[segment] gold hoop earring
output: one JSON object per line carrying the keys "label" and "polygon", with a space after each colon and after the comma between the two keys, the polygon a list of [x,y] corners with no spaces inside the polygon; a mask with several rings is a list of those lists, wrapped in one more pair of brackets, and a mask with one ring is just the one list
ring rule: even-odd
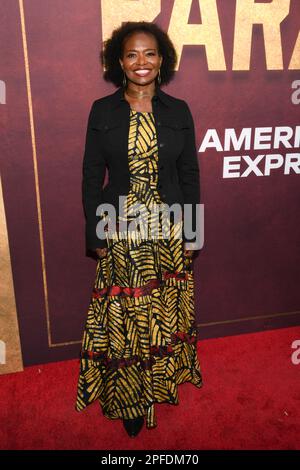
{"label": "gold hoop earring", "polygon": [[125,88],[127,84],[126,76],[124,72],[123,73],[123,87]]}

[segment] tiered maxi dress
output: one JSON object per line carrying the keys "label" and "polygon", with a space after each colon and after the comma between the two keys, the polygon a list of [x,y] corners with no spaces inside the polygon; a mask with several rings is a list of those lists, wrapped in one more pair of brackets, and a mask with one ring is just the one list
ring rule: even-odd
{"label": "tiered maxi dress", "polygon": [[[118,223],[106,236],[108,248],[106,257],[97,259],[96,275],[87,315],[80,354],[80,368],[75,409],[81,411],[95,401],[99,402],[103,415],[110,419],[129,419],[145,415],[147,428],[157,427],[155,403],[178,404],[178,385],[184,382],[190,382],[200,388],[203,383],[196,349],[197,333],[194,306],[194,284],[192,259],[184,256],[183,241],[178,234],[182,222],[172,221],[168,224],[170,236],[165,237],[163,231],[164,217],[162,211],[154,210],[162,204],[157,190],[158,170],[158,151],[154,112],[140,112],[131,108],[128,147],[130,178],[130,189],[123,206],[125,215],[119,215],[117,221],[125,220],[130,221],[130,211],[139,202],[143,210],[131,212],[135,216],[140,215],[135,230],[120,230]],[[152,238],[147,231],[147,222],[152,229]],[[153,221],[158,230],[153,232]]]}

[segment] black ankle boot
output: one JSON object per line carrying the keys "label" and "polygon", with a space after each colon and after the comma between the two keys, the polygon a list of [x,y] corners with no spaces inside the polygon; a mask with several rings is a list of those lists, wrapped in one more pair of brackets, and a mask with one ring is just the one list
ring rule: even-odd
{"label": "black ankle boot", "polygon": [[126,431],[130,437],[135,437],[139,433],[143,426],[144,422],[144,417],[142,416],[139,417],[134,419],[123,419],[123,424]]}

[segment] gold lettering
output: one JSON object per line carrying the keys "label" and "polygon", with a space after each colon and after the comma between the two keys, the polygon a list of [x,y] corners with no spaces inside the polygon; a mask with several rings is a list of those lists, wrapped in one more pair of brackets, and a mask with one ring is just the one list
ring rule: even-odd
{"label": "gold lettering", "polygon": [[112,30],[120,26],[122,22],[133,21],[140,21],[142,20],[151,22],[161,13],[161,0],[156,0],[103,0],[98,4],[101,4],[102,30],[102,34],[104,39],[110,37]]}
{"label": "gold lettering", "polygon": [[299,31],[298,35],[294,50],[292,56],[289,66],[289,69],[292,70],[299,70],[300,68],[300,33]]}
{"label": "gold lettering", "polygon": [[[253,25],[257,24],[262,25],[265,57],[267,70],[283,70],[283,55],[280,25],[289,14],[291,0],[276,0],[266,3],[255,3],[255,0],[236,0],[236,11],[232,21],[234,29],[233,63],[232,70],[250,70]],[[174,0],[168,32],[178,54],[177,71],[180,67],[181,58],[184,45],[195,45],[204,46],[209,71],[226,71],[226,65],[217,5],[217,0],[198,0],[201,17],[201,24],[192,24],[188,23],[192,5],[192,0]],[[143,20],[151,22],[160,14],[162,5],[160,0],[101,0],[102,33],[104,40],[111,35],[112,30],[127,21],[139,21]],[[289,66],[289,70],[300,70],[300,34],[299,32]]]}
{"label": "gold lettering", "polygon": [[250,70],[250,63],[252,36],[253,24],[259,24],[263,25],[263,30],[267,70],[283,70],[282,43],[281,45],[280,23],[288,16],[290,5],[290,0],[273,0],[272,3],[255,3],[255,0],[237,0],[236,5],[236,13],[234,39],[233,66],[233,70]]}
{"label": "gold lettering", "polygon": [[206,53],[207,61],[209,70],[226,70],[226,66],[217,7],[216,0],[198,0],[201,14],[202,24],[189,24],[188,21],[192,4],[192,0],[185,1],[181,0],[175,0],[170,21],[169,34],[178,54],[178,65],[179,67],[183,46],[186,45],[204,45]]}

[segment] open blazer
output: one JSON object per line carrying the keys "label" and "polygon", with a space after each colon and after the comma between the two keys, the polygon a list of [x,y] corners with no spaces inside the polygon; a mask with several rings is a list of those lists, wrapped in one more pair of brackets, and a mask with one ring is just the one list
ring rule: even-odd
{"label": "open blazer", "polygon": [[[124,96],[124,89],[121,87],[111,94],[94,101],[91,108],[88,120],[83,166],[82,192],[84,209],[86,220],[86,248],[91,250],[108,246],[106,240],[98,238],[96,234],[96,226],[101,217],[96,215],[97,206],[103,202],[110,203],[114,206],[118,216],[119,196],[128,194],[130,187],[130,176],[128,162],[128,139],[130,120],[130,105]],[[176,202],[180,204],[183,210],[183,204],[187,203],[192,204],[192,228],[196,228],[195,221],[197,206],[200,202],[200,192],[199,169],[195,139],[195,134],[193,118],[187,103],[166,93],[156,86],[155,94],[152,98],[152,110],[155,118],[158,153],[158,184],[157,189],[162,201],[170,205]],[[103,187],[106,166],[109,172],[109,183]],[[183,234],[184,242],[195,242],[196,237],[188,240]],[[189,248],[200,249],[196,246],[186,246]]]}

